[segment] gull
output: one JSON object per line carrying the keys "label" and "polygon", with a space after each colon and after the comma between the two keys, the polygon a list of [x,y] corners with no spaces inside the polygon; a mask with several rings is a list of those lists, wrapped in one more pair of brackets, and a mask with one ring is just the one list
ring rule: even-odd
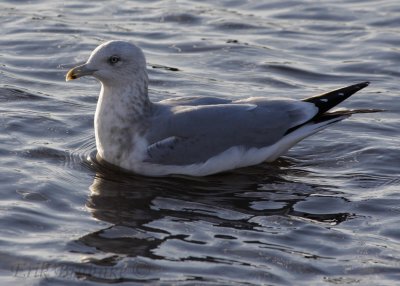
{"label": "gull", "polygon": [[284,99],[274,100],[258,97],[236,100],[208,97],[199,97],[193,96],[168,99],[157,102],[150,101],[148,94],[148,77],[145,57],[141,49],[132,43],[124,41],[109,41],[98,46],[91,54],[87,62],[68,71],[66,82],[83,76],[92,76],[101,82],[101,89],[96,109],[94,123],[97,154],[102,160],[130,172],[147,176],[187,175],[194,176],[205,176],[265,162],[272,162],[301,140],[356,113],[375,112],[380,110],[373,109],[343,110],[329,111],[335,106],[356,92],[368,86],[369,82],[359,83],[301,100]]}

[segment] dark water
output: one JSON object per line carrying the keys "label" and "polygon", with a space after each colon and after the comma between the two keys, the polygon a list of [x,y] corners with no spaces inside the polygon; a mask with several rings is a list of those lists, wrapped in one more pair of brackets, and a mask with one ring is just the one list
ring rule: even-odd
{"label": "dark water", "polygon": [[[399,134],[400,84],[400,4],[397,0],[367,1],[286,1],[130,1],[58,1],[2,1],[0,5],[1,24],[0,51],[0,187],[0,285],[97,285],[110,283],[129,285],[255,285],[396,285],[400,282],[400,139]],[[301,98],[360,81],[371,80],[371,86],[352,97],[344,106],[350,108],[382,108],[390,111],[378,114],[360,114],[304,141],[276,162],[204,178],[149,178],[117,173],[96,162],[92,119],[100,86],[94,79],[85,79],[66,84],[63,77],[68,68],[86,59],[92,49],[104,40],[121,39],[133,41],[143,48],[148,58],[152,98],[156,100],[185,95],[211,95],[240,98],[253,96]]]}

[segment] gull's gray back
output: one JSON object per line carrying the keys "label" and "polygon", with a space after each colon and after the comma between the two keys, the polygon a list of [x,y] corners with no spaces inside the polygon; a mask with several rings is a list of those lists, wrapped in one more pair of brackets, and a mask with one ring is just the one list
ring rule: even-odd
{"label": "gull's gray back", "polygon": [[[234,102],[226,104],[225,100],[219,101],[211,98],[205,99],[195,98],[191,101],[184,102],[191,104],[182,106],[170,101],[164,101],[155,105],[155,110],[150,123],[150,127],[146,137],[151,146],[148,148],[149,162],[161,164],[183,165],[204,162],[208,159],[234,146],[239,146],[246,149],[266,147],[280,140],[288,129],[305,122],[313,117],[316,113],[316,109],[313,104],[288,100],[279,100],[267,101],[260,99],[252,99],[240,102]],[[197,105],[197,100],[206,105]]]}

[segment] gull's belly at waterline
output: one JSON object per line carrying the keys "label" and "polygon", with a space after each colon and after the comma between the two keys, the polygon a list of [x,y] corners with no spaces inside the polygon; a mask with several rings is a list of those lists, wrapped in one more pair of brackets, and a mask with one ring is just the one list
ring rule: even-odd
{"label": "gull's belly at waterline", "polygon": [[136,151],[117,161],[113,158],[104,158],[104,153],[102,149],[98,151],[101,158],[110,163],[116,166],[120,166],[124,169],[133,171],[138,174],[150,176],[166,176],[176,174],[194,176],[205,176],[230,170],[259,164],[263,162],[271,162],[275,160],[298,142],[311,135],[326,128],[326,124],[331,124],[341,120],[344,118],[333,118],[328,123],[324,122],[316,125],[306,125],[291,133],[272,145],[259,148],[254,147],[248,148],[241,146],[234,146],[210,158],[203,162],[182,165],[166,164],[160,164],[148,161],[148,156],[147,151],[149,147],[147,141],[143,138],[138,137],[134,139],[136,146],[140,146]]}

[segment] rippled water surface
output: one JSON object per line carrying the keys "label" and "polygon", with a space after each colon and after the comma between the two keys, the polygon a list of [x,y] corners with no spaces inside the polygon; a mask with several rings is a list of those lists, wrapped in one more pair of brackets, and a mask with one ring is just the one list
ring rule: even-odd
{"label": "rippled water surface", "polygon": [[[254,0],[210,1],[64,1],[2,1],[0,5],[1,24],[0,51],[0,180],[1,184],[0,219],[0,285],[96,285],[109,283],[131,285],[372,285],[397,285],[400,280],[400,154],[399,150],[400,4],[398,0],[364,1],[258,1]],[[123,39],[137,43],[147,54],[152,99],[157,100],[186,95],[215,95],[227,98],[243,98],[252,96],[301,98],[369,79],[371,85],[341,105],[348,108],[382,108],[388,112],[354,116],[300,143],[276,162],[203,178],[150,178],[119,173],[95,161],[93,118],[99,86],[95,79],[86,78],[66,84],[63,78],[69,67],[85,61],[91,50],[104,40]]]}

